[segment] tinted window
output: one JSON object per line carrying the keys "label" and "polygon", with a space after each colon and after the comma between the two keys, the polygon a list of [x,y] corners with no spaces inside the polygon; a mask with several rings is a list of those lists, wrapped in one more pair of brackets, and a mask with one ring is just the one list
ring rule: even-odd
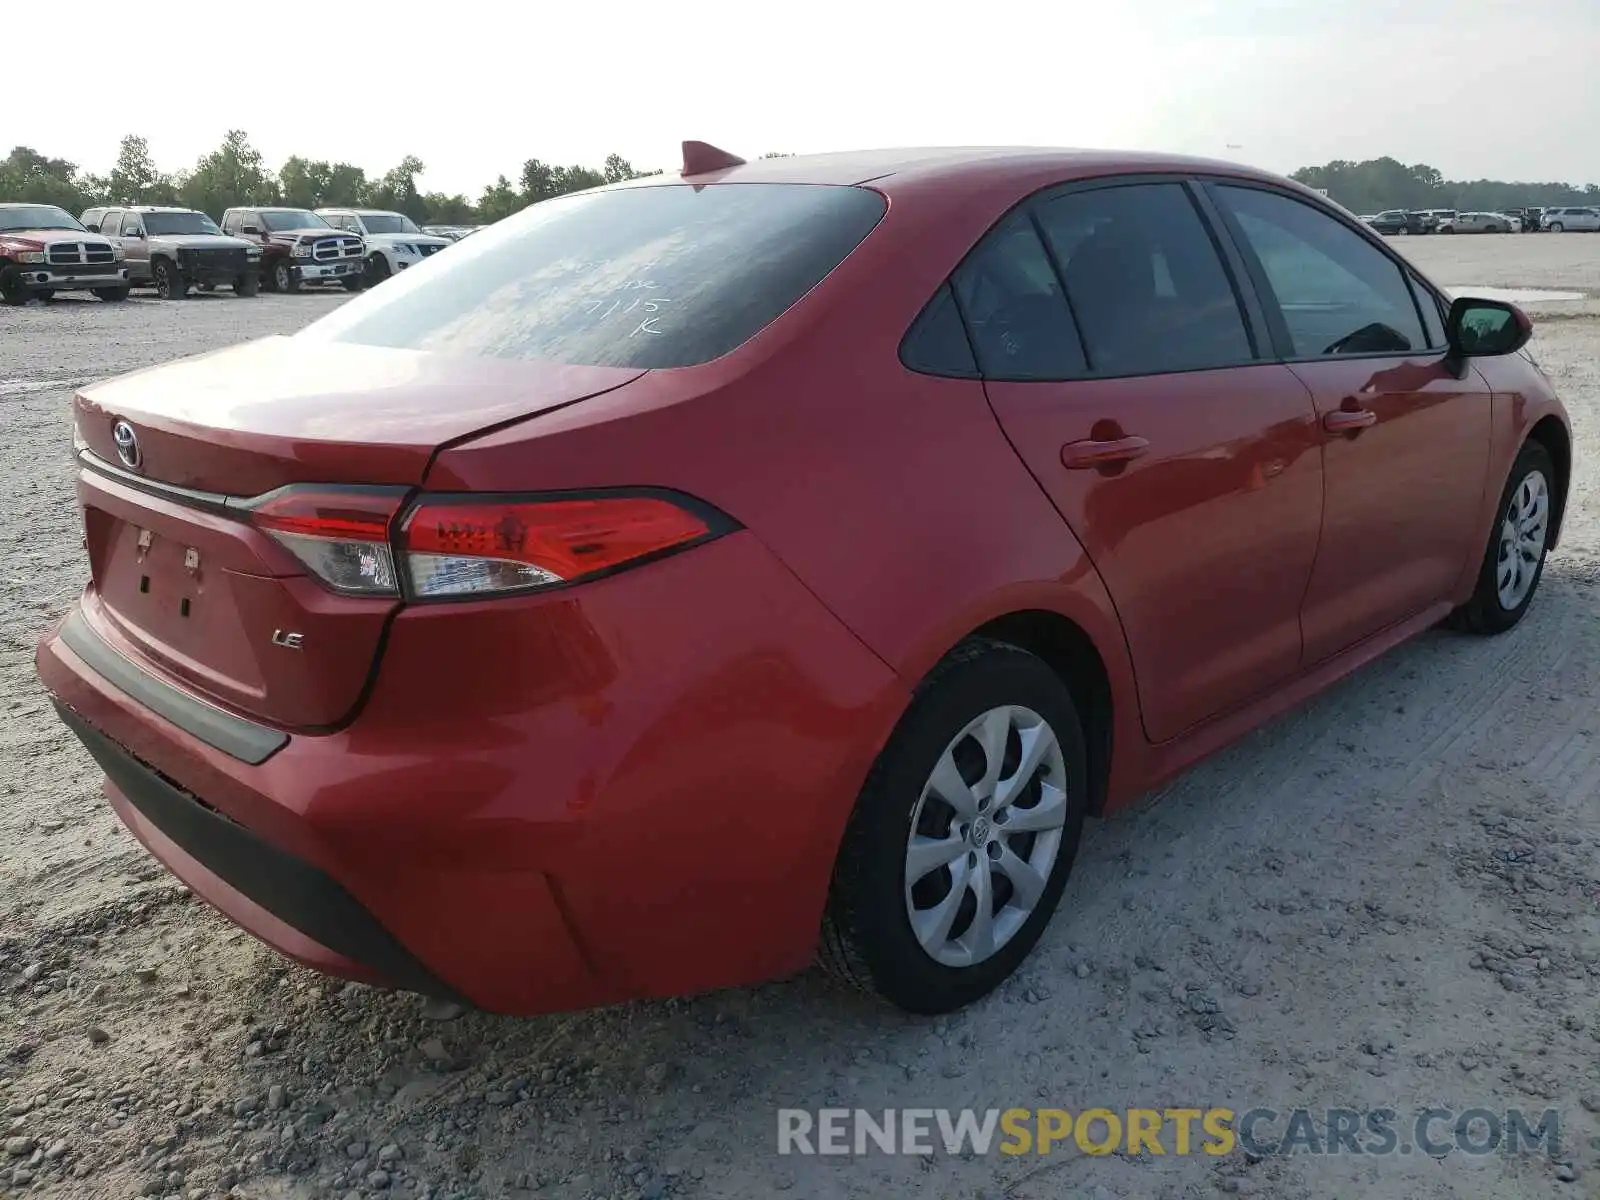
{"label": "tinted window", "polygon": [[1422,313],[1424,326],[1429,346],[1442,349],[1447,343],[1443,315],[1439,301],[1431,290],[1419,280],[1413,277],[1411,283],[1419,307]]}
{"label": "tinted window", "polygon": [[1039,205],[1038,216],[1062,274],[1092,372],[1119,375],[1183,371],[1233,365],[1253,359],[1253,351],[1236,296],[1212,240],[1184,188],[1178,184],[1156,184],[1093,189],[1060,196]]}
{"label": "tinted window", "polygon": [[949,284],[943,285],[924,309],[906,336],[901,353],[902,362],[913,371],[940,376],[972,377],[978,374],[976,361]]}
{"label": "tinted window", "polygon": [[729,184],[708,186],[668,185],[574,194],[534,204],[430,261],[429,271],[405,273],[308,327],[301,336],[464,355],[547,360],[565,364],[655,368],[688,366],[724,355],[757,333],[832,271],[881,219],[886,205],[880,194],[862,188],[795,184]]}
{"label": "tinted window", "polygon": [[216,235],[221,232],[210,217],[200,212],[152,212],[145,215],[145,228],[151,236],[191,235]]}
{"label": "tinted window", "polygon": [[1060,379],[1084,375],[1085,361],[1059,281],[1029,217],[1024,211],[1007,218],[967,257],[953,276],[954,293],[971,334],[973,347],[984,376],[998,379]]}
{"label": "tinted window", "polygon": [[1254,251],[1286,322],[1294,356],[1301,358],[1368,353],[1406,353],[1427,346],[1420,319],[1402,268],[1367,240],[1332,217],[1288,197],[1257,189],[1222,186],[1216,191],[1236,217],[1249,248]]}

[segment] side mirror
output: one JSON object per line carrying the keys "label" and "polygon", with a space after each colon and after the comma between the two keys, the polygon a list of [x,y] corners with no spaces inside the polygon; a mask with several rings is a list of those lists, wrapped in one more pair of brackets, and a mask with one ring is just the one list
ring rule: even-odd
{"label": "side mirror", "polygon": [[1462,296],[1453,301],[1446,323],[1446,333],[1451,355],[1457,359],[1510,355],[1525,346],[1531,337],[1533,329],[1531,321],[1521,309],[1512,303]]}
{"label": "side mirror", "polygon": [[85,224],[86,230],[93,233],[99,233],[101,232],[99,224],[91,222]]}
{"label": "side mirror", "polygon": [[122,235],[133,240],[144,240],[146,234],[141,230],[133,230]]}
{"label": "side mirror", "polygon": [[246,235],[259,236],[260,232],[260,228],[255,225],[242,225],[241,232]]}

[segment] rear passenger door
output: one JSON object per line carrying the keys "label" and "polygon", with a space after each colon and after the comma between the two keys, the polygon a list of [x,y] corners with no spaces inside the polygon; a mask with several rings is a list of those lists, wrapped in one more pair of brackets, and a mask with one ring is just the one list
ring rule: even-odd
{"label": "rear passenger door", "polygon": [[1014,447],[1093,559],[1117,608],[1134,664],[1145,730],[1152,741],[1165,741],[1288,680],[1301,666],[1299,608],[1315,559],[1322,508],[1320,437],[1308,390],[1286,367],[1266,361],[1256,304],[1207,224],[1204,197],[1185,180],[1140,178],[1073,185],[1041,196],[1012,214],[970,255],[953,277],[954,291],[974,343],[992,407]]}

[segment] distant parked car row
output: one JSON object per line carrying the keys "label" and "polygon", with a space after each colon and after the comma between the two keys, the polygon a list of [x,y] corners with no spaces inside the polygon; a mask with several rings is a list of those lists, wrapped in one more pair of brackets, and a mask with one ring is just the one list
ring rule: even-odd
{"label": "distant parked car row", "polygon": [[75,218],[56,205],[0,203],[0,302],[14,305],[68,291],[89,292],[108,302],[124,301],[133,287],[153,287],[162,299],[183,299],[193,288],[207,292],[226,287],[239,296],[255,296],[260,289],[291,294],[306,285],[335,285],[351,292],[375,285],[447,247],[479,227],[450,227],[451,233],[427,233],[402,213],[370,209],[306,209],[270,206],[229,208],[219,224],[203,212],[177,207],[134,205],[94,207]]}
{"label": "distant parked car row", "polygon": [[1546,208],[1531,207],[1492,212],[1461,212],[1449,209],[1421,210],[1389,210],[1360,218],[1377,231],[1386,235],[1412,234],[1499,233],[1585,231],[1600,231],[1600,208],[1584,206],[1562,206]]}

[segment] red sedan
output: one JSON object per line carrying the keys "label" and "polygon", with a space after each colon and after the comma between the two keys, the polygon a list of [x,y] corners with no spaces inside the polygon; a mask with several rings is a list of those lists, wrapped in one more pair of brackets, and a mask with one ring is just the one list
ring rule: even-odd
{"label": "red sedan", "polygon": [[92,582],[36,658],[61,714],[105,770],[109,803],[154,855],[227,916],[284,953],[319,969],[523,1014],[747,983],[799,970],[818,954],[844,976],[915,1012],[945,1011],[985,995],[1025,959],[1058,905],[1086,817],[1121,804],[1445,617],[1472,634],[1498,634],[1522,619],[1559,531],[1571,473],[1569,419],[1525,347],[1531,326],[1513,305],[1447,297],[1353,217],[1286,179],[1220,163],[1133,154],[992,150],[847,154],[748,162],[690,142],[683,177],[649,178],[536,204],[286,338],[267,339],[106,382],[77,395],[75,455]]}

